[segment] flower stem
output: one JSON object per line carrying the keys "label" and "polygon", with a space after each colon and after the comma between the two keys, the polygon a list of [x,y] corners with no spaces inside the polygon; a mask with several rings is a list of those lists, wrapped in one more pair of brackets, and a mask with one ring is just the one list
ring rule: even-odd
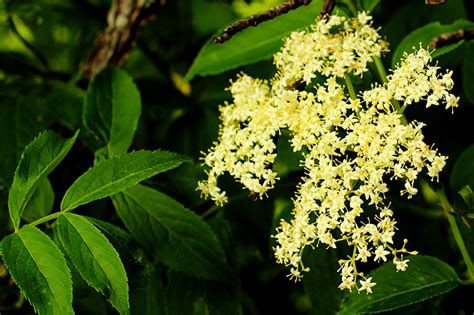
{"label": "flower stem", "polygon": [[348,74],[346,73],[345,72],[344,77],[345,81],[347,89],[348,89],[349,94],[351,98],[351,99],[355,100],[357,98],[356,95],[352,82]]}
{"label": "flower stem", "polygon": [[29,225],[34,226],[36,226],[43,223],[50,221],[50,220],[58,218],[61,215],[65,213],[63,212],[57,212],[50,214],[39,219],[29,224]]}
{"label": "flower stem", "polygon": [[381,80],[384,84],[388,82],[387,78],[386,78],[387,76],[385,68],[380,58],[380,57],[375,56],[373,58],[376,68]]}
{"label": "flower stem", "polygon": [[[384,66],[380,58],[381,57],[374,56],[373,59],[378,73],[383,84],[387,83],[388,82],[387,78],[387,74]],[[406,118],[403,114],[403,112],[406,107],[406,106],[401,107],[400,103],[396,100],[392,98],[392,104],[397,113],[401,115],[401,120],[402,124],[407,125],[408,123],[407,119]]]}
{"label": "flower stem", "polygon": [[474,283],[474,277],[473,279],[465,280],[461,280],[460,283],[462,285],[473,285]]}
{"label": "flower stem", "polygon": [[447,199],[446,195],[445,195],[444,191],[438,191],[438,196],[440,200],[441,205],[448,220],[452,233],[460,251],[467,268],[469,276],[469,279],[474,279],[474,267],[470,256],[468,252],[461,234],[457,223],[455,218],[452,213],[455,211]]}

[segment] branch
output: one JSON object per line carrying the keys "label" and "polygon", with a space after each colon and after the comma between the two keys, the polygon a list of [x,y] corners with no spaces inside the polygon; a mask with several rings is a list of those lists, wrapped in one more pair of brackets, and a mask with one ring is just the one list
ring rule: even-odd
{"label": "branch", "polygon": [[474,28],[470,28],[468,29],[461,29],[457,31],[453,32],[445,33],[437,37],[433,38],[429,45],[432,48],[438,48],[449,45],[462,40],[467,40],[474,39]]}
{"label": "branch", "polygon": [[320,13],[320,17],[322,18],[331,14],[334,9],[336,2],[336,0],[325,0],[321,11]]}
{"label": "branch", "polygon": [[225,28],[222,35],[213,37],[213,41],[216,43],[222,43],[228,40],[237,33],[247,28],[252,26],[256,26],[261,23],[265,21],[270,20],[278,16],[282,15],[303,5],[308,5],[312,0],[289,0],[282,4],[273,7],[267,11],[259,15],[254,15],[236,22]]}
{"label": "branch", "polygon": [[427,5],[436,6],[434,5],[439,5],[443,4],[447,2],[447,0],[425,0],[425,4]]}
{"label": "branch", "polygon": [[138,0],[113,0],[112,4],[107,16],[108,25],[107,28],[96,36],[92,52],[89,57],[81,62],[80,67],[82,75],[85,80],[89,79],[109,64],[114,64],[121,67],[128,58],[129,54],[136,44],[139,33],[143,26],[155,17],[156,8],[160,3],[154,2],[146,7],[142,6],[144,1]]}

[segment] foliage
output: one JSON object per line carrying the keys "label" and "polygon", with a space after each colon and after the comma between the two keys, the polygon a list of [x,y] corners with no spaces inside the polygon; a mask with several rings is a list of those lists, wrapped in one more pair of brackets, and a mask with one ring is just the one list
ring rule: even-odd
{"label": "foliage", "polygon": [[[221,207],[202,199],[196,188],[210,170],[201,164],[203,155],[219,136],[219,106],[233,102],[227,87],[243,71],[253,77],[268,79],[275,76],[272,58],[293,31],[307,29],[319,15],[324,1],[319,0],[242,31],[223,44],[214,44],[212,36],[221,34],[226,26],[248,14],[256,14],[283,1],[199,0],[143,1],[145,9],[152,8],[153,17],[144,20],[135,42],[125,47],[124,62],[111,62],[89,79],[81,71],[98,35],[107,29],[111,0],[0,0],[0,313],[77,314],[274,314],[441,313],[473,313],[474,255],[474,151],[471,127],[474,114],[474,44],[471,36],[459,35],[474,32],[473,1],[448,0],[446,5],[431,7],[419,1],[338,0],[334,13],[350,17],[366,9],[391,45],[379,64],[371,63],[362,77],[350,75],[357,97],[376,82],[381,86],[380,67],[396,64],[414,48],[426,47],[440,36],[455,35],[432,53],[439,67],[453,69],[454,95],[460,96],[459,107],[448,113],[439,108],[424,110],[424,100],[403,110],[408,121],[423,121],[426,143],[436,143],[439,154],[449,157],[438,182],[427,183],[425,176],[414,183],[420,192],[410,200],[400,197],[398,183],[391,183],[383,198],[389,201],[397,220],[396,244],[410,239],[409,247],[420,254],[400,258],[409,259],[407,271],[397,271],[390,260],[378,267],[372,259],[358,270],[377,284],[369,295],[354,288],[351,293],[339,290],[338,262],[353,254],[345,248],[332,249],[321,243],[306,247],[301,256],[306,273],[301,282],[289,281],[286,268],[275,263],[274,253],[280,221],[291,221],[295,190],[306,171],[301,162],[310,150],[293,151],[291,131],[284,128],[272,139],[277,157],[267,170],[279,174],[275,188],[260,196],[243,189],[228,176],[219,177],[219,184],[227,193],[228,203]],[[325,81],[309,78],[306,87],[293,87],[309,93]],[[372,205],[367,206],[367,213],[376,212]],[[336,83],[346,85],[342,76]]]}

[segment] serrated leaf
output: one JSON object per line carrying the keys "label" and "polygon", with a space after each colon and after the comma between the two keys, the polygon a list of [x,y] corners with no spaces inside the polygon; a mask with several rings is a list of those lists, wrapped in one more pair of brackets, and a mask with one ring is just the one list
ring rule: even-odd
{"label": "serrated leaf", "polygon": [[161,150],[151,151],[142,150],[134,152],[121,154],[110,159],[104,160],[98,163],[77,179],[66,192],[61,203],[61,211],[68,211],[95,200],[101,199],[110,196],[119,192],[157,174],[174,168],[185,162],[190,161],[187,157],[170,152]]}
{"label": "serrated leaf", "polygon": [[92,81],[85,98],[84,99],[83,122],[85,126],[101,143],[106,148],[109,155],[110,156],[126,152],[130,146],[134,137],[141,111],[141,101],[140,94],[131,77],[125,71],[110,67],[100,72]]}
{"label": "serrated leaf", "polygon": [[229,273],[225,260],[223,251],[215,235],[204,220],[191,211],[183,207],[180,203],[158,191],[141,185],[138,185],[112,197],[118,215],[134,236],[150,253],[154,254],[156,259],[173,269],[181,271],[193,276],[209,279],[224,279]]}
{"label": "serrated leaf", "polygon": [[311,4],[304,6],[268,21],[259,24],[258,27],[250,27],[234,35],[232,39],[221,44],[215,44],[210,38],[202,48],[185,77],[185,80],[190,80],[197,75],[201,76],[218,74],[245,65],[269,58],[280,49],[283,42],[282,39],[287,36],[293,31],[304,28],[313,23],[321,11],[323,0],[314,0]]}
{"label": "serrated leaf", "polygon": [[39,184],[25,208],[25,209],[22,215],[22,219],[29,223],[47,215],[52,211],[54,202],[54,192],[50,182],[48,178],[44,178]]}
{"label": "serrated leaf", "polygon": [[59,164],[69,151],[77,138],[78,132],[71,138],[66,140],[62,138],[58,135],[50,131],[46,131],[37,137],[25,148],[15,173],[12,185],[9,193],[8,202],[10,217],[15,228],[19,227],[21,216],[25,207],[35,190],[38,184]]}
{"label": "serrated leaf", "polygon": [[410,260],[407,270],[403,272],[396,272],[395,267],[392,262],[388,262],[375,270],[368,275],[377,284],[373,289],[373,293],[368,295],[364,292],[360,293],[354,292],[348,295],[341,308],[338,314],[375,313],[394,309],[422,301],[447,292],[457,287],[460,281],[455,271],[447,264],[436,258],[428,256],[416,256],[407,258]]}
{"label": "serrated leaf", "polygon": [[129,280],[130,302],[131,305],[132,293],[139,291],[149,286],[150,278],[154,272],[154,267],[146,255],[144,250],[137,240],[129,233],[122,229],[112,224],[103,221],[88,217],[87,219],[95,225],[107,238],[118,252],[121,260],[127,272]]}
{"label": "serrated leaf", "polygon": [[128,284],[127,277],[124,267],[117,252],[104,235],[90,222],[84,217],[70,213],[66,213],[58,218],[57,223],[57,229],[60,241],[68,256],[84,280],[92,287],[103,294],[118,311],[121,314],[129,314]]}
{"label": "serrated leaf", "polygon": [[453,193],[455,193],[462,189],[465,185],[469,185],[470,187],[474,187],[474,145],[471,145],[461,153],[459,157],[456,160],[450,175],[450,188]]}
{"label": "serrated leaf", "polygon": [[51,239],[38,229],[27,225],[15,233],[8,236],[3,239],[3,260],[14,280],[25,296],[33,306],[36,312],[40,314],[74,314],[72,307],[72,284],[70,272],[67,266],[63,255]]}
{"label": "serrated leaf", "polygon": [[[27,144],[30,142],[51,123],[51,110],[43,99],[30,95],[26,95],[18,96],[7,98],[1,101],[0,122],[0,144],[2,148],[0,154],[0,182],[4,182],[7,186],[11,185],[14,173],[22,152]],[[13,87],[5,87],[10,90]]]}
{"label": "serrated leaf", "polygon": [[[392,68],[401,60],[404,52],[411,53],[415,47],[416,50],[420,47],[420,43],[423,48],[427,48],[430,43],[434,38],[443,34],[457,31],[462,29],[474,27],[474,23],[469,21],[460,19],[451,24],[442,25],[440,22],[434,22],[426,25],[415,30],[406,36],[400,43],[393,54],[392,61]],[[459,41],[436,49],[432,54],[434,59],[455,49],[461,45],[463,41]]]}

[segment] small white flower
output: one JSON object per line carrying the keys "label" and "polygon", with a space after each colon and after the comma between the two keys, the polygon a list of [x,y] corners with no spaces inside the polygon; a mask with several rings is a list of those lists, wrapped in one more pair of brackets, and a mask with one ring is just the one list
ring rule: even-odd
{"label": "small white flower", "polygon": [[370,282],[372,281],[372,277],[370,277],[365,280],[360,280],[361,287],[358,290],[360,291],[358,292],[366,290],[367,294],[371,294],[372,292],[372,287],[373,287],[377,284],[374,282]]}
{"label": "small white flower", "polygon": [[352,292],[352,289],[355,285],[354,278],[352,277],[344,277],[342,280],[341,284],[337,287],[341,290],[345,290],[346,289]]}
{"label": "small white flower", "polygon": [[362,245],[364,246],[359,246],[357,247],[358,253],[357,257],[356,255],[356,260],[359,260],[363,262],[367,262],[367,258],[371,256],[371,254],[369,250],[368,250],[366,245]]}
{"label": "small white flower", "polygon": [[385,250],[384,246],[380,245],[379,245],[375,251],[375,255],[374,260],[376,262],[381,259],[385,262],[387,261],[386,254],[387,256],[390,252]]}
{"label": "small white flower", "polygon": [[396,257],[394,257],[393,262],[395,264],[397,273],[398,272],[401,271],[405,271],[408,266],[408,264],[409,260],[400,260]]}

